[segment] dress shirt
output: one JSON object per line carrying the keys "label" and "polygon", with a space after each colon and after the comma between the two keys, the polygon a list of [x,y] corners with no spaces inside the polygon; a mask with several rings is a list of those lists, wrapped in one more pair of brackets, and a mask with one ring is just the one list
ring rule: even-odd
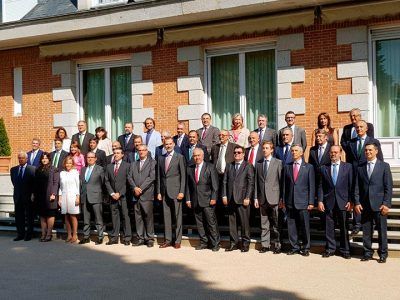
{"label": "dress shirt", "polygon": [[259,146],[259,143],[258,143],[253,147],[252,145],[249,150],[248,157],[247,159],[249,160],[250,158],[252,148],[253,150],[253,162],[251,162],[253,166],[255,166],[257,159],[257,154]]}
{"label": "dress shirt", "polygon": [[196,182],[198,182],[200,177],[201,172],[204,162],[201,162],[198,166],[196,163],[195,174],[196,176],[196,170],[198,167],[198,176],[199,177],[195,178]]}
{"label": "dress shirt", "polygon": [[373,174],[373,171],[377,161],[377,158],[376,158],[372,160],[367,162],[367,170],[368,176],[370,179],[372,172]]}

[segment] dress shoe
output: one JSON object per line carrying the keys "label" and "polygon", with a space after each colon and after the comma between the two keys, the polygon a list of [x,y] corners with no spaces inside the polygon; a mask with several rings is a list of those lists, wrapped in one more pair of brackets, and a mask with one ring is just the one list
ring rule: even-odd
{"label": "dress shoe", "polygon": [[31,240],[31,236],[25,236],[24,241],[30,241]]}
{"label": "dress shoe", "polygon": [[145,242],[143,240],[139,240],[141,241],[138,241],[134,243],[132,243],[132,246],[140,246],[145,245]]}
{"label": "dress shoe", "polygon": [[95,245],[98,245],[103,244],[103,238],[98,238],[98,239],[95,243]]}
{"label": "dress shoe", "polygon": [[276,248],[273,250],[273,254],[280,254],[281,252],[281,248]]}
{"label": "dress shoe", "polygon": [[241,248],[241,252],[244,252],[242,253],[247,252],[249,251],[249,246],[247,245],[248,246],[244,246]]}
{"label": "dress shoe", "polygon": [[300,254],[303,256],[308,257],[310,254],[309,250],[303,250],[299,252],[301,253]]}
{"label": "dress shoe", "polygon": [[130,241],[125,241],[122,243],[126,246],[129,246],[130,245]]}
{"label": "dress shoe", "polygon": [[370,256],[365,256],[365,254],[361,259],[361,261],[365,262],[363,261],[368,261],[372,259],[372,257]]}
{"label": "dress shoe", "polygon": [[50,242],[52,239],[52,235],[48,235],[50,236],[46,236],[46,239],[45,237],[44,242]]}
{"label": "dress shoe", "polygon": [[357,235],[360,231],[360,229],[356,228],[354,228],[351,233],[351,235]]}
{"label": "dress shoe", "polygon": [[201,244],[197,246],[196,245],[195,250],[203,250],[208,249],[207,245],[203,245]]}
{"label": "dress shoe", "polygon": [[170,244],[172,243],[167,242],[165,242],[158,247],[160,248],[165,248],[173,246]]}
{"label": "dress shoe", "polygon": [[146,244],[147,247],[150,248],[154,247],[154,242],[152,241],[148,241]]}
{"label": "dress shoe", "polygon": [[106,244],[107,245],[111,245],[118,244],[118,241],[113,240],[109,240]]}
{"label": "dress shoe", "polygon": [[334,256],[334,252],[329,251],[325,251],[322,255],[323,258],[328,258],[332,256]]}
{"label": "dress shoe", "polygon": [[19,241],[24,240],[24,237],[18,236],[12,240],[15,241]]}
{"label": "dress shoe", "polygon": [[381,257],[378,259],[378,263],[386,263],[386,257]]}
{"label": "dress shoe", "polygon": [[349,253],[342,253],[341,256],[345,259],[351,259],[351,257]]}
{"label": "dress shoe", "polygon": [[235,244],[231,244],[230,247],[225,249],[226,252],[235,251],[233,250],[238,250],[238,246]]}
{"label": "dress shoe", "polygon": [[181,247],[181,243],[175,243],[174,246],[175,249],[180,249]]}
{"label": "dress shoe", "polygon": [[218,252],[220,250],[220,246],[218,245],[210,249],[214,252]]}
{"label": "dress shoe", "polygon": [[265,253],[271,250],[270,249],[269,247],[262,247],[259,251],[259,253]]}
{"label": "dress shoe", "polygon": [[298,254],[301,252],[299,250],[295,250],[294,249],[290,250],[288,253],[287,251],[287,255],[293,255]]}
{"label": "dress shoe", "polygon": [[88,238],[82,238],[84,239],[80,240],[79,244],[83,244],[90,243],[90,239]]}

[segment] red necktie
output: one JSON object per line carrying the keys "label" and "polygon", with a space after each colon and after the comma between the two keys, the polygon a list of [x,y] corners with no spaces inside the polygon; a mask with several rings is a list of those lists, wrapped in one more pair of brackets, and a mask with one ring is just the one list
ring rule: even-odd
{"label": "red necktie", "polygon": [[205,127],[203,131],[201,139],[204,140],[206,133],[207,128]]}
{"label": "red necktie", "polygon": [[119,164],[117,161],[115,164],[114,172],[114,176],[117,176],[119,168]]}
{"label": "red necktie", "polygon": [[253,163],[254,157],[254,148],[251,148],[250,154],[249,157],[249,161],[251,164],[255,164]]}
{"label": "red necktie", "polygon": [[195,174],[195,178],[196,184],[198,183],[199,179],[199,165],[196,166]]}
{"label": "red necktie", "polygon": [[296,181],[298,177],[299,169],[299,165],[298,163],[294,163],[293,175],[294,181]]}

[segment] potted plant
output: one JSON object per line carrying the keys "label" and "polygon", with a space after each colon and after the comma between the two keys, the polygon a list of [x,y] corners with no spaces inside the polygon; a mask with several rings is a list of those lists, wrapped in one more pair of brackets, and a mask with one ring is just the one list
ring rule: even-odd
{"label": "potted plant", "polygon": [[3,118],[0,118],[0,173],[7,173],[10,171],[11,153],[11,149],[9,141],[4,122]]}

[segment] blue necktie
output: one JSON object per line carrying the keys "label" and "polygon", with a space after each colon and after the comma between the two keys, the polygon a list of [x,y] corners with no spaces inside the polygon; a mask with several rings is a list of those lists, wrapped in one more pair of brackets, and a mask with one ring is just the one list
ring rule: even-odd
{"label": "blue necktie", "polygon": [[192,148],[193,147],[189,148],[189,161],[192,157],[192,155],[193,151]]}
{"label": "blue necktie", "polygon": [[285,146],[284,161],[286,161],[289,151],[289,144],[286,144]]}
{"label": "blue necktie", "polygon": [[92,172],[92,168],[94,167],[89,166],[87,172],[86,171],[85,181],[88,182],[90,178]]}
{"label": "blue necktie", "polygon": [[337,173],[337,164],[333,164],[333,166],[332,179],[335,186],[336,186],[337,178],[338,174]]}
{"label": "blue necktie", "polygon": [[146,137],[146,145],[150,144],[149,143],[150,138],[152,133],[152,131],[148,131]]}

